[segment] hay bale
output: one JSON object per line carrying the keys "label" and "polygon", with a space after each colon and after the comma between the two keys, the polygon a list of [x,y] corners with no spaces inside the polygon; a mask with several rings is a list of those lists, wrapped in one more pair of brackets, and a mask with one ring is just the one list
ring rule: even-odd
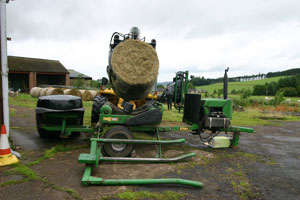
{"label": "hay bale", "polygon": [[67,89],[63,91],[65,95],[71,95],[81,97],[81,93],[77,90],[73,89]]}
{"label": "hay bale", "polygon": [[111,61],[111,65],[116,79],[112,80],[112,84],[113,88],[117,95],[127,100],[137,99],[141,99],[147,96],[155,82],[158,74],[159,66],[159,62],[157,54],[154,48],[150,45],[142,41],[128,39],[117,46],[114,50],[112,54]]}
{"label": "hay bale", "polygon": [[92,95],[93,99],[94,99],[98,92],[99,91],[90,90],[90,92]]}
{"label": "hay bale", "polygon": [[79,90],[79,91],[81,94],[82,96],[86,90]]}
{"label": "hay bale", "polygon": [[89,90],[85,90],[85,91],[82,95],[82,100],[85,101],[92,101],[96,95],[97,93],[97,91]]}
{"label": "hay bale", "polygon": [[46,96],[46,91],[47,93],[48,88],[42,88],[40,91],[40,98],[42,96]]}
{"label": "hay bale", "polygon": [[39,87],[33,87],[30,91],[30,95],[33,97],[38,98],[40,95],[40,91],[43,89]]}
{"label": "hay bale", "polygon": [[63,95],[64,93],[62,89],[58,88],[48,88],[47,92],[46,90],[46,95]]}

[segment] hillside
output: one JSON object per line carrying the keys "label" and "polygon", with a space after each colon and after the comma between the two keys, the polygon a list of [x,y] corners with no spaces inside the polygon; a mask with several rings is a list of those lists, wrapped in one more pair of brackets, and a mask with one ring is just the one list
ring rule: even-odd
{"label": "hillside", "polygon": [[[237,90],[246,89],[252,89],[254,85],[262,85],[268,82],[277,81],[281,78],[285,77],[283,76],[279,77],[275,77],[258,80],[249,81],[239,82],[229,82],[228,85],[228,92],[230,93],[233,89]],[[215,90],[224,88],[223,87],[223,83],[218,83],[209,85],[195,87],[198,89],[202,89],[207,91],[210,93],[211,93]]]}

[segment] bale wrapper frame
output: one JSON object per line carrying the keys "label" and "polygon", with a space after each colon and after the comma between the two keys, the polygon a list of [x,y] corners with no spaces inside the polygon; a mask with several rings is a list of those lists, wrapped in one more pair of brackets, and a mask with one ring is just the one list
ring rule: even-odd
{"label": "bale wrapper frame", "polygon": [[[130,185],[153,184],[179,184],[202,188],[203,184],[201,182],[174,178],[164,179],[104,179],[92,176],[92,169],[104,161],[113,162],[134,162],[157,163],[166,163],[179,161],[193,157],[195,154],[191,153],[172,158],[164,158],[162,155],[162,146],[173,144],[181,144],[185,142],[185,139],[170,140],[161,140],[160,136],[165,132],[181,131],[188,132],[199,135],[202,141],[212,142],[219,132],[232,133],[232,137],[227,137],[231,147],[238,147],[239,135],[242,132],[252,133],[254,129],[242,127],[231,126],[230,121],[232,117],[232,101],[229,99],[201,99],[201,95],[187,93],[182,90],[180,95],[184,95],[183,120],[179,125],[173,126],[168,126],[162,121],[162,117],[164,110],[164,105],[152,99],[147,96],[149,89],[154,84],[146,84],[147,93],[143,92],[143,99],[134,99],[128,94],[138,92],[132,95],[141,98],[138,86],[133,86],[138,89],[132,90],[128,87],[129,84],[124,83],[115,73],[111,62],[111,58],[115,48],[128,40],[139,40],[139,29],[133,28],[130,33],[125,35],[118,33],[113,34],[110,44],[110,49],[109,64],[107,70],[110,82],[113,87],[113,92],[102,92],[100,96],[96,96],[94,100],[91,121],[93,125],[90,127],[82,125],[82,120],[72,123],[68,123],[69,119],[78,117],[78,113],[74,112],[81,107],[70,107],[64,111],[64,109],[57,109],[53,112],[47,108],[38,113],[39,117],[39,121],[37,121],[39,132],[49,133],[54,132],[67,136],[75,132],[82,132],[95,133],[96,137],[91,139],[91,144],[90,153],[79,155],[78,163],[84,163],[86,166],[82,180],[82,185]],[[130,156],[136,144],[151,145],[157,145],[157,152],[155,158],[134,158]],[[134,139],[133,132],[151,132],[156,134],[157,140],[144,140]],[[61,124],[49,124],[47,118],[55,118],[60,115]],[[128,93],[117,90],[118,85],[128,90]],[[150,44],[151,48],[155,49],[156,41],[152,40]],[[102,78],[103,85],[108,82],[108,79]],[[204,137],[203,134],[206,130],[211,133]],[[108,156],[104,156],[101,152],[105,152]]]}

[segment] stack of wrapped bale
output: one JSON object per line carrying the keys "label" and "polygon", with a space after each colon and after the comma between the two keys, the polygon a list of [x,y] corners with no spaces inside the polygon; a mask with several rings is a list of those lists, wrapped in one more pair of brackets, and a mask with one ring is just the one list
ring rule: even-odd
{"label": "stack of wrapped bale", "polygon": [[47,92],[46,90],[46,95],[63,95],[64,93],[64,91],[62,89],[58,88],[48,88]]}
{"label": "stack of wrapped bale", "polygon": [[66,89],[63,91],[65,95],[71,95],[81,97],[81,95],[80,91],[73,89]]}
{"label": "stack of wrapped bale", "polygon": [[97,91],[91,90],[79,90],[81,94],[82,100],[85,101],[92,101],[95,97],[97,95]]}
{"label": "stack of wrapped bale", "polygon": [[30,95],[33,97],[38,98],[40,95],[40,91],[43,89],[39,87],[33,87],[30,91]]}

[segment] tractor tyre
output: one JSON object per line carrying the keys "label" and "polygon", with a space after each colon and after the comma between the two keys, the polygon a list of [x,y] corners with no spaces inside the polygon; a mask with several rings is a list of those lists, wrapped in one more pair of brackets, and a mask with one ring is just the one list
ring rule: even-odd
{"label": "tractor tyre", "polygon": [[42,114],[36,114],[36,121],[38,133],[41,138],[56,138],[60,136],[61,132],[59,131],[48,131],[40,127],[39,127],[43,120],[42,119]]}
{"label": "tractor tyre", "polygon": [[[125,144],[109,143],[105,143],[104,146],[104,148],[107,154],[112,157],[125,157],[130,155],[134,148],[133,144]],[[132,134],[126,127],[122,126],[116,126],[114,127],[105,133],[104,138],[111,139],[133,139],[133,135]]]}
{"label": "tractor tyre", "polygon": [[96,124],[99,120],[100,110],[103,105],[108,101],[106,97],[102,96],[96,96],[93,101],[92,111],[91,120],[91,124]]}

